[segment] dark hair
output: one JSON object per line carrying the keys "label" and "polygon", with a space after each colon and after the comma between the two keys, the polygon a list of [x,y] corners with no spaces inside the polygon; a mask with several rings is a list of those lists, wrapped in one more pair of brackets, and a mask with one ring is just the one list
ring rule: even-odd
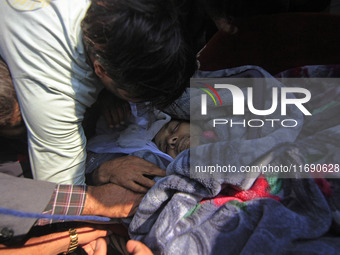
{"label": "dark hair", "polygon": [[127,91],[135,97],[146,101],[150,101],[152,105],[161,108],[166,107],[181,95],[189,84],[190,78],[196,70],[196,57],[194,51],[185,39],[185,35],[180,23],[179,14],[173,1],[168,0],[93,0],[82,23],[83,39],[87,52],[98,60],[117,87]]}
{"label": "dark hair", "polygon": [[9,70],[7,65],[0,57],[0,127],[9,125],[13,115],[14,111],[15,103],[17,102],[17,98],[16,93],[14,88]]}

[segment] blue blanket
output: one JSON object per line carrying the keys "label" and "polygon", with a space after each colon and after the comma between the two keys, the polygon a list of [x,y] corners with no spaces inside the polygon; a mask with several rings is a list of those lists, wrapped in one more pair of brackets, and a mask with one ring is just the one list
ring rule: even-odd
{"label": "blue blanket", "polygon": [[[191,151],[184,151],[171,163],[166,167],[167,176],[156,183],[145,196],[129,227],[130,238],[141,240],[151,248],[155,254],[302,254],[340,254],[339,224],[340,220],[340,186],[339,179],[320,179],[306,178],[297,173],[291,178],[280,178],[276,176],[263,174],[252,176],[246,174],[206,178],[193,177],[190,172],[190,164],[198,164],[190,161],[195,149],[200,156],[199,160],[208,164],[212,162],[208,154],[215,155],[214,159],[221,157],[234,165],[244,165],[265,162],[278,166],[287,164],[304,165],[307,161],[317,163],[339,163],[340,141],[340,120],[336,119],[330,126],[323,126],[319,123],[316,128],[311,120],[294,132],[287,132],[279,127],[273,131],[262,129],[251,135],[251,139],[228,139],[229,130],[220,130],[218,135],[225,138],[224,142],[199,146]],[[199,73],[201,77],[218,77],[245,73],[252,74],[256,77],[266,77],[270,75],[260,68],[247,66],[235,69],[213,72]],[[335,103],[316,112],[313,117],[317,120],[326,114],[335,118],[338,114],[339,91],[334,91]],[[189,118],[188,105],[179,109],[169,109],[167,112],[180,118]],[[184,96],[177,105],[184,105],[189,101]],[[295,118],[302,117],[292,110],[289,114]],[[236,134],[240,137],[249,137],[249,134]],[[327,101],[331,98],[319,97]]]}

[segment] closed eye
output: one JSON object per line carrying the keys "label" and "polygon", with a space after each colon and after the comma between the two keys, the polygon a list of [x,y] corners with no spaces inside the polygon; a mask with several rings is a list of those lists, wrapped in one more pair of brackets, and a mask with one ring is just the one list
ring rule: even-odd
{"label": "closed eye", "polygon": [[172,127],[174,128],[171,128],[171,132],[170,130],[171,134],[174,134],[177,130],[182,122],[177,121],[179,122],[175,123],[177,124]]}

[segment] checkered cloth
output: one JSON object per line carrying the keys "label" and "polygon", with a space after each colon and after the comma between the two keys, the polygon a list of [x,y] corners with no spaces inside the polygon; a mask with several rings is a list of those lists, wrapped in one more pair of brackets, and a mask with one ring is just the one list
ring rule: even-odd
{"label": "checkered cloth", "polygon": [[[74,215],[76,216],[81,215],[84,207],[87,189],[86,185],[57,185],[51,199],[46,208],[43,214],[52,215]],[[39,219],[35,225],[38,226],[59,222],[63,222],[61,220]]]}

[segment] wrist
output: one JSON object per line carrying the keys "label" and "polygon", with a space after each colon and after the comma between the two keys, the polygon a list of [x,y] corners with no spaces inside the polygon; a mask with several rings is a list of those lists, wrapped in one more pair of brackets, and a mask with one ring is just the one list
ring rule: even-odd
{"label": "wrist", "polygon": [[67,251],[63,253],[63,255],[70,254],[77,249],[78,245],[78,235],[76,229],[72,228],[70,228],[69,231],[70,241]]}
{"label": "wrist", "polygon": [[87,186],[87,193],[85,201],[84,206],[82,213],[82,215],[101,215],[101,207],[97,200],[95,195],[95,191],[96,187],[92,186]]}

